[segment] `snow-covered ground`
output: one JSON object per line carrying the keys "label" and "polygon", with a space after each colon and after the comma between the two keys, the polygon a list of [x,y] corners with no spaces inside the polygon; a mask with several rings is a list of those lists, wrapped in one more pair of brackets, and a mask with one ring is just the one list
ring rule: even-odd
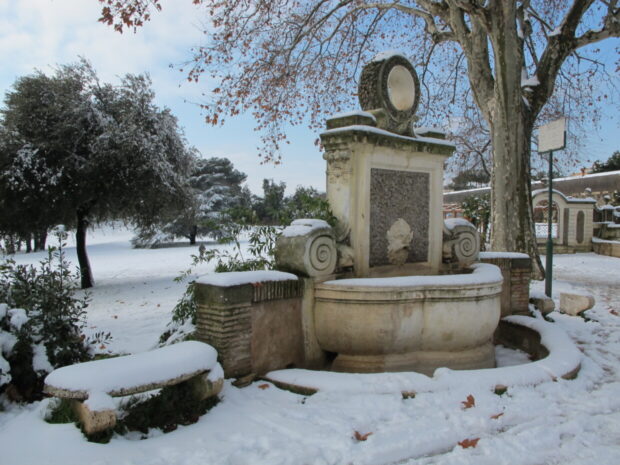
{"label": "snow-covered ground", "polygon": [[[403,399],[401,394],[361,394],[320,392],[307,398],[258,382],[240,390],[226,383],[220,403],[195,424],[164,434],[154,430],[146,441],[133,437],[114,437],[108,445],[88,443],[74,424],[52,425],[42,421],[49,400],[25,406],[11,406],[0,414],[0,465],[137,464],[161,465],[226,464],[337,464],[438,464],[528,464],[535,465],[552,464],[615,465],[620,463],[620,315],[620,259],[590,254],[554,256],[554,295],[557,304],[561,290],[592,293],[598,302],[587,314],[591,321],[554,313],[550,316],[565,329],[583,353],[582,369],[576,380],[551,382],[535,386],[512,387],[502,397],[489,391],[457,387],[447,391],[419,394],[413,399]],[[117,352],[141,352],[153,346],[169,320],[172,307],[184,289],[172,279],[189,265],[191,248],[132,250],[122,229],[90,238],[89,251],[96,281],[88,318],[91,331],[111,331],[114,339],[107,348]],[[499,349],[502,365],[524,363],[523,355]],[[18,262],[37,261],[37,254],[17,255]],[[457,443],[478,438],[476,447],[464,448]],[[463,403],[472,394],[476,406],[465,409]],[[371,433],[364,442],[354,438],[355,433]],[[534,283],[532,289],[541,292],[544,283]]]}

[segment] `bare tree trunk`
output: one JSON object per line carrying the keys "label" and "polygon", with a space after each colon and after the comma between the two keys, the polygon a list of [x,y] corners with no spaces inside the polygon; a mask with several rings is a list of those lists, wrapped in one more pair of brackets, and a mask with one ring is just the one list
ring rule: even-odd
{"label": "bare tree trunk", "polygon": [[195,245],[196,243],[197,231],[197,227],[198,226],[194,225],[190,227],[190,231],[189,235],[190,245]]}
{"label": "bare tree trunk", "polygon": [[5,236],[4,237],[4,242],[7,254],[15,254],[17,249],[21,248],[16,245],[16,243],[15,236],[11,235],[13,234],[9,234]]}
{"label": "bare tree trunk", "polygon": [[34,247],[35,251],[41,251],[45,250],[46,244],[47,235],[47,231],[46,230],[42,230],[34,234]]}
{"label": "bare tree trunk", "polygon": [[93,287],[94,283],[92,272],[86,250],[86,234],[88,225],[87,214],[86,210],[78,209],[77,214],[76,245],[76,249],[80,271],[81,283],[81,288],[84,289]]}

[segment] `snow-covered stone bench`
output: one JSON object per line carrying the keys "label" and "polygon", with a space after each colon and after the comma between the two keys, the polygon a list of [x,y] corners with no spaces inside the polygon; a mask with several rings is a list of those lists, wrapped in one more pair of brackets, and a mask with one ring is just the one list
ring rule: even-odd
{"label": "snow-covered stone bench", "polygon": [[218,394],[222,389],[224,376],[222,368],[217,362],[217,351],[209,345],[198,341],[187,341],[146,352],[125,356],[82,363],[60,368],[49,374],[45,380],[44,392],[49,395],[74,401],[74,409],[87,435],[115,427],[117,414],[115,402],[110,398],[130,395],[177,384],[189,380],[192,384],[197,399],[201,400]]}

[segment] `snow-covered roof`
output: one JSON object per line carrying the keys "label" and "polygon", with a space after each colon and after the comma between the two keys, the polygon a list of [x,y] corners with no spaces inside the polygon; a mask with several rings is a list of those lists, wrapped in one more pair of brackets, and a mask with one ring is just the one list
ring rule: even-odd
{"label": "snow-covered roof", "polygon": [[[551,189],[554,194],[558,194],[562,198],[568,203],[588,203],[595,204],[596,200],[590,197],[586,198],[579,198],[567,196],[560,191],[555,189]],[[548,194],[548,188],[542,188],[544,189],[539,189],[532,191],[532,197],[542,194]]]}

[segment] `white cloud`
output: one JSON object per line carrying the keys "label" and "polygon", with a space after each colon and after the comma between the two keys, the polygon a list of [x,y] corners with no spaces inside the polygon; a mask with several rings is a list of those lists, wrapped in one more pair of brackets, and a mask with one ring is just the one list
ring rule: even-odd
{"label": "white cloud", "polygon": [[[190,1],[164,2],[164,10],[154,14],[151,21],[135,33],[128,31],[122,34],[97,21],[100,15],[100,4],[95,0],[39,0],[13,1],[3,0],[0,6],[0,47],[3,52],[3,61],[11,64],[2,71],[0,85],[7,88],[17,76],[31,72],[36,68],[47,71],[54,65],[76,61],[78,56],[84,56],[92,62],[102,79],[108,81],[115,80],[116,76],[132,73],[149,72],[152,76],[156,93],[165,98],[166,94],[179,95],[178,85],[184,81],[180,72],[168,68],[168,64],[181,62],[189,58],[189,48],[200,41],[202,34],[195,19],[200,15]],[[197,87],[187,85],[185,92],[198,93]]]}

